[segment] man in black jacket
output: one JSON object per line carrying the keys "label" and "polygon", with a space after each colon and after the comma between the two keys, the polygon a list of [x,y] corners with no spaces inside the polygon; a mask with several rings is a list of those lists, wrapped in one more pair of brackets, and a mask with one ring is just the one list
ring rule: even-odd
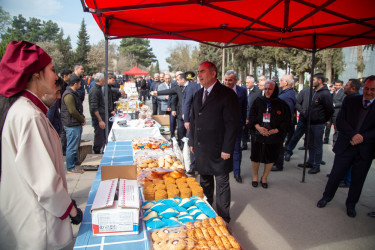
{"label": "man in black jacket", "polygon": [[239,104],[237,96],[235,92],[222,84],[217,80],[217,68],[212,62],[204,62],[199,66],[198,75],[199,81],[203,87],[195,93],[191,113],[189,143],[190,149],[195,155],[196,167],[200,176],[200,182],[208,202],[212,205],[215,183],[216,181],[216,207],[218,215],[222,217],[228,224],[230,220],[230,193],[229,174],[233,169],[233,154],[240,117],[239,112]]}
{"label": "man in black jacket", "polygon": [[313,168],[308,171],[309,174],[315,174],[320,172],[320,165],[322,160],[323,146],[323,136],[324,132],[325,124],[331,117],[334,111],[333,106],[332,96],[328,88],[324,83],[325,77],[321,74],[317,74],[313,76],[313,82],[314,90],[311,104],[310,109],[310,134],[308,146],[309,152],[309,158],[307,162],[307,168]]}
{"label": "man in black jacket", "polygon": [[97,73],[95,77],[95,85],[90,89],[89,96],[89,104],[90,112],[92,119],[92,124],[94,128],[94,141],[93,150],[96,155],[101,153],[106,141],[105,136],[105,129],[106,125],[105,121],[105,103],[103,94],[102,89],[102,85],[103,87],[105,83],[104,74],[102,73]]}

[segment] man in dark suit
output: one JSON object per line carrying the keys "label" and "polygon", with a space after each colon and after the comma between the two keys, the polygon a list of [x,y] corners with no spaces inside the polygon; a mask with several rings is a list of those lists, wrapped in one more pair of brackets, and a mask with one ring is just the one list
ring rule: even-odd
{"label": "man in dark suit", "polygon": [[[200,84],[193,81],[195,75],[193,71],[188,71],[184,73],[186,80],[189,80],[185,89],[183,97],[182,111],[183,115],[182,117],[184,121],[184,125],[187,131],[186,136],[189,137],[190,131],[190,118],[191,108],[193,100],[193,97],[197,91],[201,89],[201,85]],[[190,175],[194,176],[195,174],[195,158],[194,153],[190,152],[190,168],[187,174]],[[188,79],[193,79],[191,80]]]}
{"label": "man in dark suit", "polygon": [[253,76],[247,76],[246,79],[247,102],[246,121],[246,125],[244,130],[243,131],[242,142],[242,146],[241,150],[247,150],[247,143],[250,139],[248,126],[247,125],[249,122],[249,112],[251,108],[252,105],[257,97],[261,95],[262,91],[255,85],[255,80]]}
{"label": "man in dark suit", "polygon": [[356,216],[355,206],[359,199],[365,179],[372,162],[375,157],[375,108],[374,104],[375,96],[375,74],[366,79],[363,89],[363,95],[347,96],[342,103],[342,107],[338,114],[336,122],[339,133],[338,137],[333,149],[335,156],[333,166],[322,199],[316,204],[320,208],[325,207],[328,202],[332,200],[336,192],[340,182],[352,165],[352,179],[346,202],[347,214],[350,218]]}
{"label": "man in dark suit", "polygon": [[191,113],[190,127],[191,131],[189,138],[189,142],[190,150],[195,153],[196,167],[200,176],[200,183],[209,204],[213,203],[214,186],[216,181],[216,208],[218,215],[222,217],[226,222],[230,222],[230,193],[229,174],[233,169],[233,152],[240,118],[239,111],[239,105],[237,95],[229,88],[221,84],[217,79],[217,68],[212,62],[204,62],[199,66],[198,77],[199,81],[203,87],[194,95]]}
{"label": "man in dark suit", "polygon": [[238,98],[239,104],[240,121],[238,125],[238,131],[234,149],[233,156],[233,172],[235,180],[239,183],[242,183],[241,172],[241,168],[240,170],[242,157],[241,143],[242,133],[244,129],[246,124],[247,104],[247,98],[246,89],[237,85],[236,85],[238,77],[237,76],[237,72],[233,70],[228,70],[225,74],[224,80],[224,84],[231,89],[236,93]]}
{"label": "man in dark suit", "polygon": [[[333,124],[334,125],[333,144],[331,145],[335,145],[334,144],[337,139],[338,133],[336,126],[336,120],[337,116],[342,104],[343,100],[345,96],[343,85],[343,82],[340,80],[336,80],[334,83],[334,92],[332,93],[333,101],[334,112],[331,120]],[[329,139],[329,133],[327,130],[323,142],[328,145]],[[329,124],[330,129],[332,125],[332,124]]]}
{"label": "man in dark suit", "polygon": [[[157,72],[155,75],[154,73],[154,80],[151,84],[150,89],[150,91],[157,91],[158,87],[161,82],[160,81],[160,76]],[[157,115],[158,113],[158,101],[156,97],[157,96],[153,96],[152,98],[152,102],[153,110],[152,115]]]}

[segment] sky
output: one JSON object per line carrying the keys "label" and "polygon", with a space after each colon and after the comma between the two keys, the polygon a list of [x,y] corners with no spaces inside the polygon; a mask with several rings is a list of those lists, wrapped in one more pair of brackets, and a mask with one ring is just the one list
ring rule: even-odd
{"label": "sky", "polygon": [[[31,16],[45,21],[50,20],[58,24],[59,27],[63,29],[64,33],[64,37],[70,36],[73,49],[76,47],[78,33],[81,25],[82,19],[84,19],[89,37],[90,37],[90,44],[95,44],[104,39],[103,34],[91,14],[83,12],[82,4],[80,0],[0,0],[0,6],[12,16],[16,16],[20,14],[28,20]],[[170,49],[173,48],[182,43],[197,46],[198,43],[190,41],[167,40],[157,39],[150,39],[150,44],[155,55],[159,62],[160,70],[163,71],[168,70],[168,64],[165,60],[170,54]],[[115,43],[119,45],[120,39],[115,40],[110,40],[109,43]]]}

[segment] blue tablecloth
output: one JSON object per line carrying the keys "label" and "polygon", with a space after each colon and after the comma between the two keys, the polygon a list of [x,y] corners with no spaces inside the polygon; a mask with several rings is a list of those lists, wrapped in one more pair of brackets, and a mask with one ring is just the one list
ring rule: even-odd
{"label": "blue tablecloth", "polygon": [[93,236],[91,220],[91,212],[90,214],[91,207],[101,180],[101,165],[129,165],[133,164],[133,150],[131,145],[131,141],[124,141],[122,142],[108,142],[105,152],[102,159],[97,173],[90,191],[82,222],[75,243],[74,249],[138,249],[150,249],[149,242],[145,225],[142,219],[140,219],[139,235],[115,236]]}

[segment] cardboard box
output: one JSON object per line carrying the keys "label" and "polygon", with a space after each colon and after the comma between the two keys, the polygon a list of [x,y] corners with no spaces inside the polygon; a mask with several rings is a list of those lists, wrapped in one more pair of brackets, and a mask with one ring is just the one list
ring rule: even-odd
{"label": "cardboard box", "polygon": [[94,237],[95,236],[124,235],[139,234],[139,218],[140,198],[136,172],[136,166],[132,165],[115,165],[113,166],[102,166],[102,180],[99,185],[91,210],[92,216],[92,229]]}
{"label": "cardboard box", "polygon": [[170,124],[170,116],[168,115],[152,115],[152,119],[153,119],[157,122],[162,126],[168,126],[169,128]]}

